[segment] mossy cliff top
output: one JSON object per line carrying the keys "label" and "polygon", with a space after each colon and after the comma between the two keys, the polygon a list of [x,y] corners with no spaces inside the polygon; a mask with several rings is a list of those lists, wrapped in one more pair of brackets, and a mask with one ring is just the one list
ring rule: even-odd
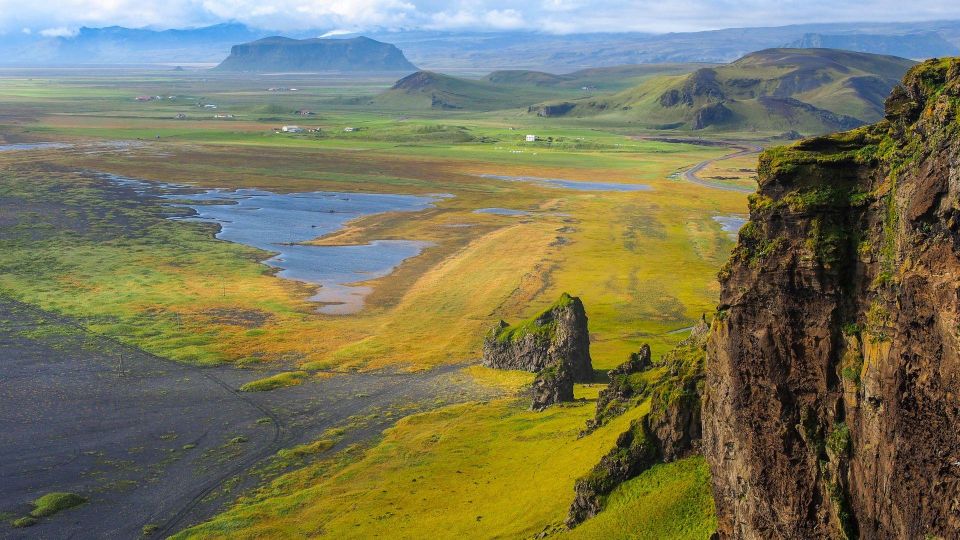
{"label": "mossy cliff top", "polygon": [[897,199],[898,182],[906,171],[915,170],[933,153],[942,153],[960,134],[960,58],[930,60],[911,69],[886,102],[884,120],[872,125],[841,133],[808,139],[789,145],[768,149],[760,156],[758,165],[759,191],[750,198],[751,221],[741,229],[739,244],[729,264],[721,273],[721,280],[728,279],[730,267],[740,262],[747,262],[756,266],[776,253],[788,249],[787,234],[770,225],[802,218],[813,218],[805,247],[810,260],[816,260],[830,270],[851,262],[840,259],[841,242],[863,240],[842,216],[864,211],[872,205],[882,204],[888,208],[884,225],[888,237],[880,245],[856,247],[861,251],[879,248],[891,267],[892,244],[900,208],[910,202]]}
{"label": "mossy cliff top", "polygon": [[536,339],[548,342],[553,339],[556,326],[558,312],[571,307],[576,311],[584,312],[583,304],[580,299],[564,292],[555,303],[534,316],[514,325],[508,325],[503,321],[491,330],[490,337],[501,343],[515,341],[522,339],[528,335],[533,335]]}

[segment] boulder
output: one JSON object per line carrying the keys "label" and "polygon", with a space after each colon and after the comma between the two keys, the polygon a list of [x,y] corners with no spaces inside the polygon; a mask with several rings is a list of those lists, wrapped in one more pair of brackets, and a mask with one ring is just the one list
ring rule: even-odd
{"label": "boulder", "polygon": [[558,361],[564,363],[565,369],[575,382],[587,382],[593,379],[593,370],[589,350],[588,322],[584,307],[580,299],[564,293],[557,302],[532,318],[512,326],[501,320],[485,337],[483,349],[483,365],[494,368],[538,372]]}

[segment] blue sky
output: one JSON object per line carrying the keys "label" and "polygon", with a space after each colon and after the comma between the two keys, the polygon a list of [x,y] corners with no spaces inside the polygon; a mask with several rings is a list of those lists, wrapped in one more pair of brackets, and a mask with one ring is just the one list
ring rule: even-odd
{"label": "blue sky", "polygon": [[522,29],[561,33],[604,31],[639,31],[656,32],[687,31],[746,26],[775,26],[808,22],[911,21],[960,18],[960,3],[955,0],[807,0],[803,1],[745,0],[696,0],[679,2],[666,0],[241,0],[49,0],[42,2],[25,2],[21,0],[0,0],[0,31],[52,35],[68,35],[81,26],[116,26],[165,28],[198,26],[236,20],[252,26],[277,30],[318,29],[360,31],[376,28],[389,29],[405,28],[495,30]]}

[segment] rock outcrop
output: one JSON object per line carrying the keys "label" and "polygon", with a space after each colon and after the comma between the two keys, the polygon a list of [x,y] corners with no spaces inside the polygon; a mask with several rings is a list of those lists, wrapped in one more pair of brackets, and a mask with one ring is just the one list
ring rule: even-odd
{"label": "rock outcrop", "polygon": [[[668,462],[686,457],[699,450],[701,434],[701,398],[703,391],[705,348],[709,327],[703,318],[691,331],[691,335],[653,366],[649,364],[649,347],[645,345],[638,354],[611,372],[611,384],[601,395],[606,397],[598,401],[597,417],[588,423],[587,433],[611,417],[620,414],[644,401],[649,395],[651,412],[631,422],[630,429],[619,436],[615,447],[584,477],[576,481],[574,498],[565,524],[571,528],[600,512],[604,499],[620,484],[638,475],[658,462]],[[645,382],[638,394],[639,383],[623,383],[638,374],[649,375],[643,371],[658,368],[662,372],[658,378],[647,377],[652,382]]]}
{"label": "rock outcrop", "polygon": [[577,480],[574,488],[575,496],[570,508],[566,524],[571,529],[585,520],[594,516],[602,510],[604,498],[623,482],[640,474],[658,461],[658,455],[655,443],[650,438],[645,422],[641,419],[632,422],[630,428],[619,436],[615,447],[584,477]]}
{"label": "rock outcrop", "polygon": [[564,293],[556,303],[532,318],[512,326],[501,320],[485,337],[483,349],[483,364],[487,367],[538,372],[558,361],[564,364],[573,381],[584,383],[593,379],[593,371],[589,349],[588,321],[583,304],[579,298]]}
{"label": "rock outcrop", "polygon": [[539,372],[532,385],[531,390],[532,395],[531,410],[541,411],[550,405],[562,402],[569,402],[574,400],[574,394],[573,389],[574,381],[566,363],[562,361],[555,361]]}
{"label": "rock outcrop", "polygon": [[587,382],[593,380],[593,370],[589,350],[588,322],[584,306],[579,298],[563,293],[556,303],[532,318],[513,326],[501,320],[485,337],[483,351],[483,365],[494,368],[532,371],[538,374],[531,387],[532,400],[531,409],[539,411],[552,404],[574,400],[573,387],[575,382]]}
{"label": "rock outcrop", "polygon": [[609,383],[606,388],[599,392],[594,419],[588,420],[585,430],[581,433],[581,437],[587,435],[613,418],[622,414],[647,397],[649,386],[647,379],[640,375],[652,367],[650,346],[644,344],[638,353],[631,353],[630,358],[613,370],[608,371]]}
{"label": "rock outcrop", "polygon": [[751,221],[740,231],[740,243],[721,275],[721,301],[708,344],[707,380],[703,411],[704,453],[711,466],[720,538],[956,538],[960,523],[960,257],[960,60],[931,60],[912,69],[886,102],[886,120],[865,128],[769,150],[760,157],[760,192],[751,199]]}

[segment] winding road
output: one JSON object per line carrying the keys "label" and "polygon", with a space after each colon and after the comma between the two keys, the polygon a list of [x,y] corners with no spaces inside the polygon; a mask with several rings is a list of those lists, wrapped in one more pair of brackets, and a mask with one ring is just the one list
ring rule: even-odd
{"label": "winding road", "polygon": [[727,140],[716,140],[696,138],[678,137],[634,136],[633,139],[682,144],[689,144],[714,147],[721,146],[736,149],[733,153],[703,161],[694,165],[682,173],[683,179],[692,183],[715,189],[745,193],[754,193],[755,189],[751,188],[713,183],[700,177],[698,173],[711,164],[725,160],[760,153],[765,148],[754,144],[741,141]]}
{"label": "winding road", "polygon": [[754,193],[756,189],[730,185],[719,184],[708,181],[698,176],[698,173],[708,166],[716,162],[760,153],[764,147],[753,145],[745,145],[742,143],[730,141],[720,141],[726,146],[737,149],[735,152],[716,158],[709,159],[696,164],[682,173],[683,178],[692,183],[716,189],[745,193]]}

